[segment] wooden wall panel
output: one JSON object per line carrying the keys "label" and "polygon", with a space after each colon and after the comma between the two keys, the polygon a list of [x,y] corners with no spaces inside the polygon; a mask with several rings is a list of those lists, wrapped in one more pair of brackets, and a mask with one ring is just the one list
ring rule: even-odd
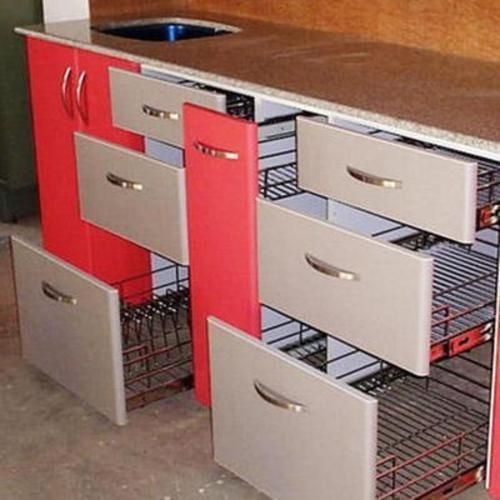
{"label": "wooden wall panel", "polygon": [[161,14],[162,5],[185,5],[201,11],[220,12],[329,31],[356,34],[372,39],[438,50],[444,52],[500,61],[500,3],[496,0],[316,0],[126,0],[90,0],[93,15],[112,15],[126,11],[139,14]]}
{"label": "wooden wall panel", "polygon": [[260,19],[267,19],[311,28],[355,34],[378,40],[439,50],[444,52],[491,59],[500,60],[500,2],[495,0],[316,0],[188,0],[189,5],[200,10],[215,11],[225,10]]}
{"label": "wooden wall panel", "polygon": [[89,0],[91,16],[92,19],[97,20],[104,18],[116,18],[134,16],[143,17],[161,15],[166,6],[172,5],[181,8],[187,5],[187,0]]}

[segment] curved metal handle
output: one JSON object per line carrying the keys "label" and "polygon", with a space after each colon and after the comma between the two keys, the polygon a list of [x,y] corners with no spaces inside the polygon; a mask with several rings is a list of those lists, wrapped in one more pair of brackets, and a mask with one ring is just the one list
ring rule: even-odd
{"label": "curved metal handle", "polygon": [[236,152],[228,151],[215,148],[207,145],[200,142],[194,142],[194,147],[197,151],[205,155],[213,157],[218,159],[233,160],[238,160],[240,155]]}
{"label": "curved metal handle", "polygon": [[69,117],[73,117],[73,111],[69,97],[69,92],[68,94],[70,80],[72,75],[72,67],[67,67],[64,73],[61,83],[61,96],[63,107],[66,113]]}
{"label": "curved metal handle", "polygon": [[80,75],[77,85],[76,92],[76,103],[79,114],[82,119],[86,122],[88,119],[87,113],[83,101],[83,93],[87,79],[87,74],[84,70]]}
{"label": "curved metal handle", "polygon": [[381,177],[362,171],[350,166],[347,166],[346,169],[350,176],[359,181],[374,186],[381,187],[389,189],[401,189],[403,186],[403,182],[399,180]]}
{"label": "curved metal handle", "polygon": [[107,181],[115,186],[126,189],[138,191],[143,191],[143,185],[134,181],[131,181],[118,176],[110,172],[108,172],[106,176]]}
{"label": "curved metal handle", "polygon": [[305,259],[310,266],[315,270],[323,274],[336,278],[347,281],[359,281],[360,277],[356,273],[341,269],[325,262],[315,257],[309,253],[305,253]]}
{"label": "curved metal handle", "polygon": [[77,305],[77,299],[62,293],[56,289],[46,281],[42,281],[42,290],[45,296],[54,301],[61,303],[72,305]]}
{"label": "curved metal handle", "polygon": [[259,381],[255,380],[253,385],[256,392],[263,400],[272,405],[282,409],[297,413],[301,413],[306,412],[307,408],[305,405],[292,401],[285,397],[277,393],[263,384]]}
{"label": "curved metal handle", "polygon": [[178,121],[180,118],[180,114],[176,112],[172,112],[158,109],[148,105],[143,105],[142,108],[143,113],[150,117],[174,121]]}

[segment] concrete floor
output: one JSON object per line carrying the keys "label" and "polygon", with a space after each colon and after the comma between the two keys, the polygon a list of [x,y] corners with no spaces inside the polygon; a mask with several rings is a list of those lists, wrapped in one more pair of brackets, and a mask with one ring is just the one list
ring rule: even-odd
{"label": "concrete floor", "polygon": [[[130,413],[129,426],[122,428],[116,427],[21,359],[8,245],[0,242],[0,500],[106,500],[110,499],[137,500],[233,500],[264,500],[266,497],[215,464],[212,459],[209,412],[196,404],[190,392]],[[13,233],[33,241],[40,240],[37,219],[30,219],[14,226],[0,224],[0,238]],[[483,488],[480,486],[460,496],[462,500],[487,499]]]}

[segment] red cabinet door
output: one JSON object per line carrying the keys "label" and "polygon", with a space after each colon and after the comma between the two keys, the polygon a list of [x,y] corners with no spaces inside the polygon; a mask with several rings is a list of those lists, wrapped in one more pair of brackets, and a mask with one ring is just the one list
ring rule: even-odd
{"label": "red cabinet door", "polygon": [[[109,67],[115,67],[134,72],[139,72],[139,65],[130,62],[93,53],[79,49],[78,54],[78,74],[75,85],[75,101],[78,117],[80,130],[92,136],[138,151],[144,151],[144,137],[114,127],[112,122],[110,89],[109,84]],[[150,271],[150,255],[148,251],[122,238],[90,224],[90,242],[93,274],[98,278],[108,283],[116,283],[128,278],[146,274]],[[146,277],[134,281],[122,288],[125,295],[136,292],[143,292],[149,288],[150,278]]]}
{"label": "red cabinet door", "polygon": [[78,124],[74,95],[77,74],[76,65],[76,51],[72,48],[28,37],[27,46],[34,136],[37,164],[37,173],[39,186],[43,244],[46,249],[70,263],[87,272],[91,272],[91,264],[88,225],[80,219],[78,199],[77,177],[73,141],[73,134]]}
{"label": "red cabinet door", "polygon": [[[207,337],[207,318],[212,315],[256,337],[260,336],[260,313],[257,282],[256,199],[258,192],[258,173],[257,128],[256,124],[188,104],[184,108],[186,176],[189,238],[193,349],[196,397],[204,405],[210,404],[209,367]],[[223,159],[211,155],[216,150],[229,153],[234,159]]]}

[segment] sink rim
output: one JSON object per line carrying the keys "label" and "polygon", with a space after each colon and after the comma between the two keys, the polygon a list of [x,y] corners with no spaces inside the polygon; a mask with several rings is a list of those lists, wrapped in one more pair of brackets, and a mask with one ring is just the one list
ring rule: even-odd
{"label": "sink rim", "polygon": [[144,18],[119,21],[113,21],[101,24],[96,24],[91,26],[91,29],[98,32],[103,35],[112,36],[116,36],[110,33],[106,33],[104,30],[111,30],[120,28],[137,27],[159,24],[184,24],[196,27],[201,27],[212,28],[216,30],[227,31],[227,35],[239,33],[243,30],[239,27],[218,22],[195,18],[175,17],[157,17],[153,18]]}

